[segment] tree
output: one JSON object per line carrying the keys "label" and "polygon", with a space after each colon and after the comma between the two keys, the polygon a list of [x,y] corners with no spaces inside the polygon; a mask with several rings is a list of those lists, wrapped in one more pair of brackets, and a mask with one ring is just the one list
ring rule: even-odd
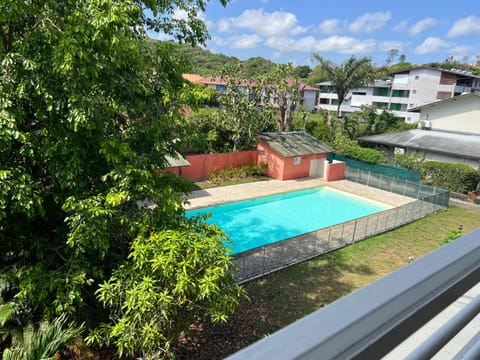
{"label": "tree", "polygon": [[264,84],[265,98],[269,99],[266,103],[269,108],[273,107],[278,109],[279,115],[277,118],[278,131],[291,131],[291,125],[294,118],[295,112],[301,101],[301,96],[304,85],[301,84],[299,80],[293,78],[293,67],[291,63],[286,64],[278,64],[274,71],[267,75],[261,82]]}
{"label": "tree", "polygon": [[397,49],[392,49],[388,51],[387,57],[385,62],[386,66],[388,66],[392,64],[397,56],[398,56],[399,52],[399,50]]}
{"label": "tree", "polygon": [[[135,239],[186,227],[182,199],[190,185],[161,170],[166,166],[165,156],[179,150],[175,141],[177,124],[182,121],[181,108],[190,98],[189,86],[182,78],[186,61],[168,42],[152,46],[146,43],[145,28],[161,31],[187,43],[203,42],[207,37],[205,24],[197,18],[197,12],[205,8],[206,0],[143,1],[83,0],[68,2],[45,0],[9,2],[2,6],[0,17],[0,44],[1,62],[0,85],[0,272],[2,299],[16,304],[17,314],[23,323],[40,321],[66,312],[79,322],[86,321],[89,328],[98,327],[103,321],[109,327],[109,311],[103,307],[96,294],[97,289],[129,261],[141,261],[130,256]],[[219,273],[213,263],[205,269],[210,275],[201,286],[220,283],[227,299],[238,292],[230,273]],[[198,260],[187,252],[183,261],[186,267]],[[178,19],[170,16],[177,9],[185,11],[186,16]],[[181,324],[195,320],[184,313]],[[189,238],[186,232],[175,232],[176,236]],[[199,225],[194,230],[209,230]],[[211,309],[204,309],[207,317]]]}
{"label": "tree", "polygon": [[307,65],[298,65],[300,66],[296,66],[293,71],[293,75],[297,78],[303,79],[307,79],[310,75],[312,73],[312,69]]}
{"label": "tree", "polygon": [[271,121],[271,113],[266,109],[261,107],[262,99],[262,92],[263,88],[260,80],[254,79],[247,79],[242,76],[241,64],[233,67],[225,67],[222,71],[221,78],[226,82],[225,91],[219,95],[219,101],[221,105],[220,114],[223,127],[229,130],[231,134],[233,145],[233,151],[244,150],[250,149],[256,145],[258,134],[263,131],[269,128]]}
{"label": "tree", "polygon": [[371,82],[375,79],[376,71],[369,58],[364,57],[358,59],[353,55],[339,66],[336,65],[319,54],[314,54],[313,56],[319,63],[319,64],[329,76],[333,86],[338,96],[337,117],[341,117],[341,106],[350,90],[364,86]]}
{"label": "tree", "polygon": [[93,343],[99,338],[108,342],[115,339],[120,355],[135,354],[138,349],[142,349],[142,357],[146,359],[159,359],[168,355],[171,343],[177,339],[182,332],[186,332],[192,323],[192,319],[199,321],[208,317],[214,322],[225,321],[228,313],[232,312],[239,304],[238,299],[242,292],[230,279],[231,263],[223,245],[227,240],[224,233],[217,228],[194,219],[183,224],[181,228],[154,233],[140,235],[133,241],[131,253],[128,260],[113,272],[113,276],[99,288],[99,297],[116,315],[112,324],[101,329],[88,339]]}

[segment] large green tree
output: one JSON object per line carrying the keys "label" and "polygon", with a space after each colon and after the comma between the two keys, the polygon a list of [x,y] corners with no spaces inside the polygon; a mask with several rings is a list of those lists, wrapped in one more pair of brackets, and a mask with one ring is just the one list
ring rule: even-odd
{"label": "large green tree", "polygon": [[352,56],[344,61],[341,65],[337,65],[317,53],[318,54],[313,54],[313,59],[317,61],[322,70],[329,75],[329,80],[331,81],[336,93],[338,97],[338,103],[336,113],[337,117],[341,117],[341,106],[350,90],[364,86],[371,82],[375,79],[376,71],[369,58],[365,57],[359,58]]}
{"label": "large green tree", "polygon": [[301,103],[301,98],[305,85],[294,77],[294,69],[291,63],[285,64],[278,64],[270,73],[265,76],[261,77],[262,81],[265,101],[267,108],[278,110],[277,121],[277,128],[279,132],[287,131],[291,131],[293,121],[297,108]]}
{"label": "large green tree", "polygon": [[[178,237],[167,250],[180,256],[168,258],[186,271],[194,271],[187,290],[168,293],[162,301],[179,303],[192,297],[191,306],[198,306],[194,312],[165,311],[167,322],[155,322],[148,312],[142,320],[156,330],[146,340],[161,347],[176,335],[164,326],[168,322],[189,323],[201,314],[222,320],[234,307],[240,289],[234,285],[230,271],[225,271],[228,255],[217,234],[202,225],[200,218],[195,225],[183,215],[182,199],[188,185],[159,169],[166,167],[165,155],[176,152],[176,124],[181,121],[181,106],[191,98],[189,87],[182,79],[186,61],[169,44],[147,45],[146,29],[161,31],[183,42],[194,44],[203,42],[207,37],[206,26],[198,17],[198,11],[204,10],[207,0],[148,0],[1,1],[0,5],[0,230],[0,287],[4,301],[15,303],[18,320],[25,323],[66,313],[94,328],[105,321],[104,329],[112,329],[110,319],[119,319],[123,316],[99,289],[100,285],[125,280],[118,288],[117,301],[127,301],[137,292],[140,300],[145,295],[136,283],[122,275],[130,268],[153,266],[154,258],[133,256],[138,242],[155,243],[157,247],[153,255],[160,253],[164,236]],[[176,279],[157,270],[150,275],[155,288],[169,288]],[[206,243],[211,255],[198,258],[196,254],[183,248],[185,241]],[[128,329],[115,329],[115,336],[109,337],[118,344],[129,335]],[[204,236],[189,236],[190,232],[204,231]],[[210,290],[217,283],[222,284],[221,291]],[[182,10],[186,16],[174,17],[176,10]],[[138,351],[138,347],[128,347],[129,354]]]}
{"label": "large green tree", "polygon": [[230,132],[233,145],[233,151],[248,150],[255,148],[259,132],[271,130],[272,116],[270,109],[261,106],[263,99],[263,84],[258,78],[252,79],[248,79],[243,76],[240,63],[236,66],[226,67],[222,70],[221,78],[225,81],[226,87],[224,91],[219,96],[219,100],[221,107],[219,113],[221,120],[222,126]]}

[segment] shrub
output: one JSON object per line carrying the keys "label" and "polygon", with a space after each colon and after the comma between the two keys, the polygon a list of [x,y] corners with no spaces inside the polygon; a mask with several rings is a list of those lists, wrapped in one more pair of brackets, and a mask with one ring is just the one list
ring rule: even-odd
{"label": "shrub", "polygon": [[445,244],[449,243],[455,240],[463,235],[463,227],[464,226],[460,225],[456,228],[454,228],[449,231],[443,242]]}
{"label": "shrub", "polygon": [[448,189],[452,191],[466,194],[470,191],[475,191],[480,180],[480,172],[477,170],[463,163],[449,163],[434,161],[427,161],[422,164],[421,170],[422,176],[426,179],[433,185]]}
{"label": "shrub", "polygon": [[419,171],[421,172],[424,160],[425,159],[416,155],[408,154],[404,154],[402,155],[395,155],[394,160],[393,158],[393,163],[395,166],[402,167],[412,170]]}
{"label": "shrub", "polygon": [[343,152],[343,155],[348,157],[362,161],[368,163],[386,163],[387,159],[384,154],[380,151],[374,149],[357,146],[346,146]]}
{"label": "shrub", "polygon": [[217,183],[224,182],[222,181],[228,180],[239,179],[243,178],[250,177],[264,176],[267,168],[267,164],[263,162],[256,165],[249,165],[241,167],[236,168],[230,167],[232,168],[226,168],[217,173],[212,173],[210,176],[210,181]]}

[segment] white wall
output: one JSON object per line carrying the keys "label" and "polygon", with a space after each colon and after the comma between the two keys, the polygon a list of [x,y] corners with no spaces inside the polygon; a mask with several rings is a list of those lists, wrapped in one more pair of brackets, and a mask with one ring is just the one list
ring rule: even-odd
{"label": "white wall", "polygon": [[445,130],[449,131],[473,133],[480,134],[480,97],[475,95],[471,96],[470,95],[465,97],[457,97],[453,99],[449,99],[430,106],[427,106],[421,109],[420,119],[430,121],[433,130]]}

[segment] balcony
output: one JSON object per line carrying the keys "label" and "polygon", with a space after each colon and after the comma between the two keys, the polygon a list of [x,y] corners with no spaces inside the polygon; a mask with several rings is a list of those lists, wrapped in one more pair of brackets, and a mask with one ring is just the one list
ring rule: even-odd
{"label": "balcony", "polygon": [[[230,360],[257,359],[389,359],[397,358],[410,359],[431,359],[448,343],[451,349],[455,349],[455,354],[450,353],[442,358],[455,359],[478,359],[480,354],[480,335],[478,335],[478,320],[471,333],[472,339],[465,339],[463,334],[460,344],[455,334],[468,327],[469,322],[480,312],[480,298],[457,301],[465,292],[480,282],[480,228],[479,228],[355,292],[315,312],[229,357]],[[410,336],[428,322],[442,315],[444,310],[456,300],[458,312],[447,321],[431,329],[429,334],[423,333],[417,334],[416,341],[408,342]],[[397,357],[392,356],[391,350],[397,351]],[[477,287],[476,294],[480,292]]]}

